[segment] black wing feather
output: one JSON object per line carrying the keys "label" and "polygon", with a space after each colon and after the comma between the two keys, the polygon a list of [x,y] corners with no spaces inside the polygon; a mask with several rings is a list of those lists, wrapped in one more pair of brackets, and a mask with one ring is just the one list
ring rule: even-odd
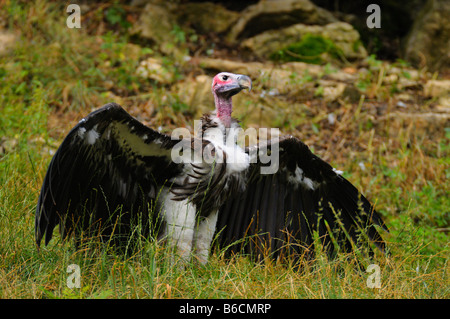
{"label": "black wing feather", "polygon": [[68,134],[56,152],[52,159],[43,182],[36,210],[35,225],[35,236],[38,246],[45,237],[45,245],[51,240],[54,228],[59,225],[63,239],[75,232],[100,230],[94,227],[102,227],[101,234],[108,236],[113,232],[127,236],[130,234],[130,224],[135,221],[148,226],[150,211],[154,204],[157,189],[181,171],[182,167],[170,160],[170,149],[178,142],[147,127],[132,117],[117,104],[111,103],[93,112],[79,122]]}
{"label": "black wing feather", "polygon": [[[312,258],[314,250],[313,232],[317,232],[328,253],[333,254],[336,244],[344,251],[350,251],[354,245],[359,243],[361,233],[383,251],[386,245],[374,225],[378,225],[387,230],[381,218],[367,199],[347,180],[335,172],[331,166],[312,153],[304,143],[294,137],[285,137],[272,143],[279,143],[279,169],[274,175],[260,175],[260,169],[262,164],[258,162],[250,165],[245,191],[230,198],[220,209],[217,227],[218,237],[217,244],[231,253],[244,252],[259,259],[269,252],[274,259],[285,254],[293,255],[294,259],[303,257]],[[246,235],[251,240],[245,240]]]}

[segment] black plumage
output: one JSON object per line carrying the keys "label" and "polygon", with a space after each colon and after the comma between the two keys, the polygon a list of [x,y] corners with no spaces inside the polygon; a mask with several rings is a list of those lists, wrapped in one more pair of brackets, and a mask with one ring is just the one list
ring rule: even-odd
{"label": "black plumage", "polygon": [[75,231],[79,236],[83,231],[86,238],[100,234],[107,239],[114,231],[115,239],[121,238],[126,241],[132,232],[131,225],[142,226],[143,234],[149,235],[150,224],[160,221],[159,217],[152,213],[155,208],[155,200],[158,195],[158,188],[168,182],[168,180],[181,172],[181,165],[173,163],[170,156],[171,149],[178,141],[152,130],[133,118],[118,105],[111,103],[93,112],[75,126],[69,133],[53,156],[43,183],[36,210],[35,225],[35,234],[37,245],[44,237],[46,245],[51,240],[54,227],[58,224],[63,240]]}
{"label": "black plumage", "polygon": [[[329,165],[311,152],[306,145],[296,138],[288,136],[273,143],[279,143],[280,155],[280,166],[276,174],[270,175],[260,175],[260,163],[252,164],[249,169],[245,191],[230,198],[220,211],[217,227],[218,233],[218,246],[227,248],[228,253],[247,253],[259,259],[271,253],[272,257],[289,256],[295,259],[312,257],[314,252],[314,232],[316,232],[329,255],[333,255],[337,247],[346,253],[353,249],[353,244],[360,245],[364,242],[373,242],[380,250],[385,251],[385,243],[374,225],[379,225],[382,229],[388,230],[373,206],[357,189]],[[308,184],[296,183],[293,179],[297,167],[303,171],[305,177],[317,183],[315,187],[308,187]],[[248,240],[241,240],[248,235]]]}
{"label": "black plumage", "polygon": [[[339,251],[349,252],[359,246],[367,246],[371,254],[370,242],[385,252],[386,245],[376,227],[387,228],[373,206],[358,190],[327,163],[312,153],[304,143],[290,135],[241,149],[235,145],[226,145],[228,134],[239,127],[237,120],[231,118],[231,96],[244,88],[251,88],[251,80],[246,76],[220,72],[214,79],[212,88],[216,103],[216,113],[204,115],[200,138],[174,138],[147,127],[132,117],[117,104],[111,103],[93,112],[79,122],[68,134],[51,160],[39,195],[35,220],[35,236],[38,247],[43,239],[46,245],[51,240],[54,229],[58,224],[63,240],[74,234],[78,242],[83,238],[99,237],[120,246],[131,241],[135,235],[157,239],[164,231],[164,222],[168,217],[178,228],[175,241],[184,241],[181,246],[197,251],[213,242],[228,254],[243,253],[258,259],[267,256],[275,258],[311,259],[314,255],[317,236],[330,256]],[[268,164],[260,158],[264,153],[277,155],[278,169],[272,174],[263,174],[261,169]],[[195,154],[204,154],[206,149],[216,161],[194,161]],[[190,151],[191,158],[181,156],[174,160],[174,152],[179,146]],[[201,234],[187,235],[186,229],[192,228],[206,220]],[[223,136],[212,139],[211,128],[219,130]],[[200,253],[200,261],[206,262],[208,253]],[[185,209],[187,220],[177,217]],[[233,155],[240,159],[240,163],[232,162]],[[163,209],[174,210],[161,215]],[[176,206],[180,201],[184,206]]]}

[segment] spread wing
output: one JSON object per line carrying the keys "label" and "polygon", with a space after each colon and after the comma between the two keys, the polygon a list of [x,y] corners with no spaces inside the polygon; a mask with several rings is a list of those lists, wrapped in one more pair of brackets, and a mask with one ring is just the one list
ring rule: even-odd
{"label": "spread wing", "polygon": [[315,239],[317,235],[330,255],[337,250],[350,251],[357,245],[372,242],[384,252],[385,244],[374,225],[378,225],[387,230],[382,220],[372,205],[355,187],[328,164],[312,153],[306,145],[294,137],[285,137],[245,150],[250,153],[261,153],[279,152],[278,170],[271,174],[261,174],[261,170],[264,166],[259,160],[251,165],[247,173],[247,184],[244,192],[236,194],[221,207],[216,231],[218,235],[217,244],[229,252],[242,252],[258,258],[271,254],[275,258],[288,255],[297,258],[309,258],[313,256]]}
{"label": "spread wing", "polygon": [[43,237],[47,245],[52,237],[53,230],[58,224],[63,239],[78,229],[95,234],[100,228],[103,235],[113,233],[129,235],[131,231],[130,224],[141,225],[144,233],[148,231],[148,225],[157,219],[156,214],[152,214],[158,194],[158,187],[167,184],[175,176],[179,175],[183,168],[183,164],[176,164],[171,159],[171,149],[178,141],[149,128],[132,117],[117,104],[111,103],[93,112],[83,119],[72,129],[64,140],[51,161],[42,186],[37,206],[35,220],[35,239],[39,246]]}

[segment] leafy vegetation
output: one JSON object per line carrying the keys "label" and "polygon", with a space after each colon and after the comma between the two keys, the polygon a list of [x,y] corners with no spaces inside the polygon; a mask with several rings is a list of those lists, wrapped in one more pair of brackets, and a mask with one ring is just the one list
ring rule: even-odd
{"label": "leafy vegetation", "polygon": [[[187,101],[181,100],[175,89],[164,83],[139,77],[136,72],[139,62],[150,55],[157,55],[157,49],[131,44],[127,21],[133,21],[133,12],[120,4],[104,5],[87,13],[82,29],[67,29],[65,7],[58,2],[27,2],[5,1],[0,3],[0,14],[6,30],[17,32],[15,44],[0,55],[0,248],[0,298],[445,298],[449,298],[448,271],[450,215],[449,183],[450,173],[450,131],[421,132],[393,121],[382,125],[373,123],[379,109],[391,105],[392,87],[383,83],[383,62],[370,57],[368,69],[356,84],[366,94],[359,102],[327,105],[319,95],[311,94],[300,111],[302,115],[293,116],[290,109],[281,109],[271,124],[285,126],[286,133],[302,136],[316,152],[344,171],[345,175],[374,202],[391,230],[384,234],[391,253],[389,257],[377,255],[374,260],[364,262],[379,264],[381,271],[381,289],[366,286],[367,273],[355,271],[354,255],[338,255],[335,260],[328,260],[319,252],[313,264],[305,264],[300,271],[292,266],[267,260],[257,264],[242,256],[226,259],[221,251],[214,251],[210,261],[205,267],[194,262],[182,266],[167,249],[154,242],[145,242],[142,249],[131,256],[122,256],[104,246],[76,251],[70,243],[62,243],[56,234],[49,246],[38,250],[34,242],[34,211],[45,171],[53,153],[68,130],[92,109],[111,101],[118,102],[149,125],[169,129],[178,125],[191,125],[193,119]],[[66,269],[69,264],[78,264],[81,270],[81,288],[68,289]],[[178,71],[177,79],[183,79],[194,67],[184,67],[165,56],[165,65]],[[309,73],[301,78],[292,78],[301,87],[316,81]],[[331,110],[339,122],[332,128],[326,119]],[[248,110],[262,98],[249,96]],[[178,28],[173,29],[182,41],[189,41]],[[258,92],[263,79],[256,79],[254,91]],[[337,146],[327,150],[322,144]],[[331,48],[324,42],[325,52]],[[249,121],[244,112],[243,122]],[[195,72],[204,72],[198,66]]]}

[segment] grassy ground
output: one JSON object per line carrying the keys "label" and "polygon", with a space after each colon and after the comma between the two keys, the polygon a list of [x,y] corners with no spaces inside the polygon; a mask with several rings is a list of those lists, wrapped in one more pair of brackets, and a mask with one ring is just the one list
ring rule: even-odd
{"label": "grassy ground", "polygon": [[[192,115],[171,87],[139,78],[135,73],[139,60],[151,54],[151,49],[130,44],[125,22],[134,20],[132,12],[127,16],[120,6],[104,6],[91,12],[83,21],[85,28],[71,33],[65,26],[65,8],[55,2],[17,3],[13,1],[0,1],[0,12],[4,28],[17,34],[15,44],[0,55],[0,298],[415,298],[446,298],[450,297],[448,271],[449,245],[449,148],[450,129],[437,128],[431,132],[416,131],[413,126],[372,125],[371,109],[391,107],[391,88],[378,85],[377,76],[359,84],[376,86],[376,91],[362,104],[341,105],[334,111],[340,120],[338,127],[329,128],[321,112],[332,107],[316,96],[304,106],[313,105],[303,117],[293,119],[281,128],[286,132],[302,137],[321,155],[346,172],[346,176],[374,202],[391,230],[385,237],[392,253],[391,257],[377,256],[373,262],[381,267],[381,288],[369,288],[366,283],[370,273],[356,272],[352,262],[355,256],[339,256],[335,261],[328,261],[319,253],[316,262],[298,271],[289,266],[267,261],[257,265],[242,257],[226,260],[219,252],[215,252],[206,267],[194,263],[182,267],[172,262],[171,253],[151,241],[145,244],[143,250],[130,257],[123,257],[104,248],[75,251],[71,244],[62,244],[56,237],[49,246],[38,251],[34,243],[34,212],[41,183],[52,153],[72,126],[92,109],[111,101],[119,102],[135,116],[143,113],[147,123],[153,126],[176,127],[192,120]],[[79,264],[81,272],[81,288],[67,288],[69,264]],[[181,66],[177,68],[177,77],[182,80],[190,72],[204,72]],[[342,148],[326,148],[337,135]],[[431,107],[430,101],[423,101],[424,111]],[[166,58],[170,68],[179,62]],[[365,164],[366,170],[358,169],[361,162]],[[249,103],[257,101],[250,96]]]}

